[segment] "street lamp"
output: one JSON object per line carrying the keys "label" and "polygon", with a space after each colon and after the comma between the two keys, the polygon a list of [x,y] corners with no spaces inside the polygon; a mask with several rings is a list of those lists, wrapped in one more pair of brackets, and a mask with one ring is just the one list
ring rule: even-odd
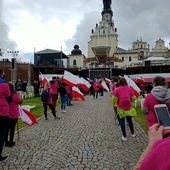
{"label": "street lamp", "polygon": [[8,51],[6,52],[12,54],[11,65],[11,80],[13,84],[17,81],[17,60],[16,60],[19,53],[19,51]]}

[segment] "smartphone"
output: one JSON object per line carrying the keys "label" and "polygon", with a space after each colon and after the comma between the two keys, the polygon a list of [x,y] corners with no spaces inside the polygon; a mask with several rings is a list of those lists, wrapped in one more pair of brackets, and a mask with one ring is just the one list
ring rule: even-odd
{"label": "smartphone", "polygon": [[164,126],[164,129],[170,129],[170,116],[168,108],[166,104],[158,104],[154,106],[155,111],[157,118],[157,119],[159,123],[159,124]]}

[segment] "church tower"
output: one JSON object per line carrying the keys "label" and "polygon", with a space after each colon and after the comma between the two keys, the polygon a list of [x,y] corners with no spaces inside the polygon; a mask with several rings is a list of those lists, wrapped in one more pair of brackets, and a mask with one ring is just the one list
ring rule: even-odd
{"label": "church tower", "polygon": [[117,30],[114,26],[114,22],[112,18],[113,17],[113,13],[111,7],[111,0],[103,0],[103,9],[101,13],[102,17],[102,21],[98,24],[97,23],[95,29],[92,29],[90,39],[91,39],[88,43],[88,61],[95,62],[100,65],[106,65],[109,57],[113,57],[113,56],[116,51],[118,47],[118,37]]}

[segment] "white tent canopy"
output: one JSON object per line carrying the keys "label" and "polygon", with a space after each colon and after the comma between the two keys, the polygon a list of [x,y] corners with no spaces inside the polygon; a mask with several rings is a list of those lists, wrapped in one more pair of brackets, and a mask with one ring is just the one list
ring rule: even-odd
{"label": "white tent canopy", "polygon": [[142,59],[142,63],[144,61],[165,61],[169,60],[169,59],[162,57],[148,57],[147,59],[143,60]]}

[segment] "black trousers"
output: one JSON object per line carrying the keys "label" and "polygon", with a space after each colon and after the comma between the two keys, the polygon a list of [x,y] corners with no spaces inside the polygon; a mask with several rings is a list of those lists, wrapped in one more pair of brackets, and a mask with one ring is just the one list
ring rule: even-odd
{"label": "black trousers", "polygon": [[54,117],[56,117],[55,108],[54,110],[53,104],[49,104],[43,103],[44,111],[44,115],[46,119],[47,117],[47,107],[48,105],[51,110]]}
{"label": "black trousers", "polygon": [[[10,143],[12,144],[13,142],[15,130],[15,128],[18,118],[12,119],[9,118],[7,129],[7,131],[5,139],[5,143],[9,142]],[[8,138],[8,134],[9,136],[9,141]]]}
{"label": "black trousers", "polygon": [[0,158],[2,156],[2,152],[3,148],[6,135],[7,128],[9,117],[7,116],[0,116]]}

